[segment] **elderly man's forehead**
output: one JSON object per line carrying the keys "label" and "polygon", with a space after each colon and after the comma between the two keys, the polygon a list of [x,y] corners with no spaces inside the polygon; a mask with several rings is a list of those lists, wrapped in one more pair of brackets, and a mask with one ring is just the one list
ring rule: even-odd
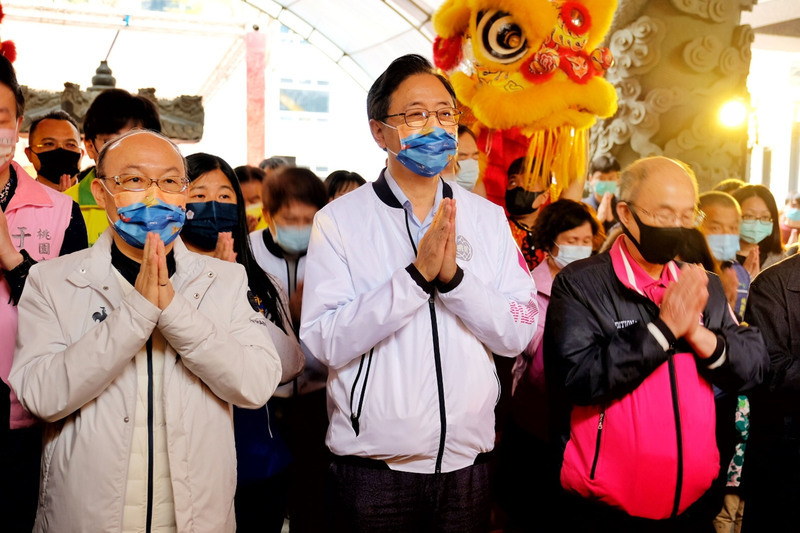
{"label": "elderly man's forehead", "polygon": [[105,161],[105,166],[141,167],[151,163],[171,168],[173,167],[185,176],[185,160],[177,147],[170,141],[158,135],[144,131],[127,134],[111,142],[106,148],[107,154]]}

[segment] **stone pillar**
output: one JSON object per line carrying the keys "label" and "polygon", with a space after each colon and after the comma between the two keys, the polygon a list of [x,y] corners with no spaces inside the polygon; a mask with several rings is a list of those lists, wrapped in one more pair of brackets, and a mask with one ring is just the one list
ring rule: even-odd
{"label": "stone pillar", "polygon": [[591,156],[609,152],[625,165],[640,157],[662,155],[679,159],[691,165],[697,175],[701,191],[709,189],[723,178],[745,178],[747,159],[747,123],[737,128],[726,128],[721,125],[718,114],[723,103],[737,98],[749,107],[749,96],[746,85],[750,62],[753,32],[750,26],[740,24],[741,11],[752,9],[757,0],[621,0],[605,44],[611,49],[616,64],[607,71],[606,78],[616,87],[618,94],[618,111],[614,116],[598,122],[591,131]]}
{"label": "stone pillar", "polygon": [[245,40],[246,44],[247,94],[247,164],[257,166],[263,160],[265,152],[265,80],[266,58],[266,35],[256,30],[247,33]]}

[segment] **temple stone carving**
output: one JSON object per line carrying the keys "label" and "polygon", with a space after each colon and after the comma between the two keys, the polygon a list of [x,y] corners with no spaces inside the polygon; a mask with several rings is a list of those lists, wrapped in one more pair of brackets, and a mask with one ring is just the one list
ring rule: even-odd
{"label": "temple stone carving", "polygon": [[[80,125],[89,106],[95,97],[103,90],[115,87],[115,81],[107,64],[103,61],[92,79],[93,85],[82,91],[79,85],[67,81],[62,92],[43,91],[21,86],[26,100],[25,112],[21,132],[26,133],[32,120],[54,110],[62,110],[70,114]],[[156,97],[154,88],[143,88],[138,90],[138,94],[147,98],[156,104],[159,112],[163,133],[174,140],[188,142],[202,140],[204,121],[204,112],[202,97],[183,95],[173,99],[164,99]]]}
{"label": "temple stone carving", "polygon": [[640,157],[662,155],[679,159],[691,165],[697,175],[701,190],[707,190],[724,178],[744,178],[747,160],[747,124],[729,130],[721,125],[718,115],[722,103],[736,98],[749,105],[746,82],[749,71],[753,30],[740,24],[741,11],[752,9],[757,0],[621,0],[605,44],[612,52],[616,63],[607,72],[606,78],[618,89],[618,111],[614,116],[598,122],[591,130],[591,156],[609,152],[625,165]]}

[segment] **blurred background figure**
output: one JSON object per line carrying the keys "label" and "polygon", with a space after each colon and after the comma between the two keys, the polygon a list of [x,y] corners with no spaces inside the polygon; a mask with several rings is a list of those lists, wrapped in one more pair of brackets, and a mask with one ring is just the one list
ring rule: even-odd
{"label": "blurred background figure", "polygon": [[263,182],[266,178],[266,172],[259,167],[248,165],[242,165],[235,168],[234,171],[239,181],[245,204],[245,210],[247,218],[247,223],[249,232],[264,229],[268,226],[263,216],[263,203],[262,196]]}
{"label": "blurred background figure", "polygon": [[458,138],[457,165],[456,180],[457,184],[470,191],[473,191],[479,178],[479,151],[474,133],[465,125],[460,124],[458,127]]}
{"label": "blurred background figure", "polygon": [[785,258],[786,254],[781,238],[778,209],[774,197],[768,188],[759,184],[746,184],[733,191],[732,196],[738,201],[741,211],[740,238],[740,249],[737,253],[736,259],[747,269],[751,280],[762,270]]}
{"label": "blurred background figure", "polygon": [[506,420],[502,439],[498,447],[498,459],[495,498],[500,511],[507,517],[504,533],[515,533],[536,530],[546,524],[556,524],[560,520],[558,495],[560,491],[558,455],[549,438],[547,393],[545,382],[543,348],[541,343],[553,279],[568,264],[589,257],[604,239],[603,229],[590,207],[581,202],[567,199],[560,199],[542,209],[533,226],[533,241],[536,248],[545,252],[547,259],[532,270],[536,288],[540,317],[536,333],[526,349],[514,361],[509,415]]}
{"label": "blurred background figure", "polygon": [[328,195],[328,201],[331,201],[365,184],[366,180],[362,176],[357,173],[344,170],[337,170],[330,173],[326,178],[324,182]]}
{"label": "blurred background figure", "polygon": [[591,161],[589,172],[589,181],[588,185],[590,189],[589,195],[582,200],[594,209],[606,232],[610,230],[616,223],[615,213],[616,209],[618,181],[621,165],[612,155],[600,155]]}

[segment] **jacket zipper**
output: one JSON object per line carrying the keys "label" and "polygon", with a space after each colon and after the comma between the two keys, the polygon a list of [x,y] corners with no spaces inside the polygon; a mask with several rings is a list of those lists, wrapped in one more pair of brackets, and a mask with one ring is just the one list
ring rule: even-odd
{"label": "jacket zipper", "polygon": [[146,532],[150,533],[152,529],[153,505],[153,491],[154,459],[154,409],[153,405],[154,395],[152,350],[153,346],[152,335],[146,343],[147,355],[147,364],[148,380],[147,387],[148,409],[147,415],[148,435],[147,495],[146,510]]}
{"label": "jacket zipper", "polygon": [[438,328],[434,303],[434,297],[431,295],[428,300],[431,317],[432,335],[437,382],[441,429],[440,434],[440,439],[435,468],[435,473],[441,473],[441,469],[446,437],[446,425],[447,421],[446,416],[442,368],[438,332]]}
{"label": "jacket zipper", "polygon": [[596,470],[599,459],[600,450],[601,444],[601,440],[605,416],[606,413],[604,409],[600,414],[597,428],[597,432],[595,452],[594,458],[591,470],[590,479],[595,479]]}
{"label": "jacket zipper", "polygon": [[351,424],[357,437],[360,432],[360,418],[362,411],[369,370],[370,369],[374,346],[370,351],[365,372],[358,404],[357,410],[353,410],[353,402],[355,398],[356,389],[367,354],[362,354],[358,370],[351,390],[350,401],[350,407],[351,413],[350,418]]}
{"label": "jacket zipper", "polygon": [[674,518],[678,513],[681,495],[683,479],[683,458],[682,431],[679,406],[676,373],[674,359],[674,353],[670,352],[668,356],[668,365],[670,377],[672,399],[675,418],[677,445],[677,471],[675,496],[672,514]]}

